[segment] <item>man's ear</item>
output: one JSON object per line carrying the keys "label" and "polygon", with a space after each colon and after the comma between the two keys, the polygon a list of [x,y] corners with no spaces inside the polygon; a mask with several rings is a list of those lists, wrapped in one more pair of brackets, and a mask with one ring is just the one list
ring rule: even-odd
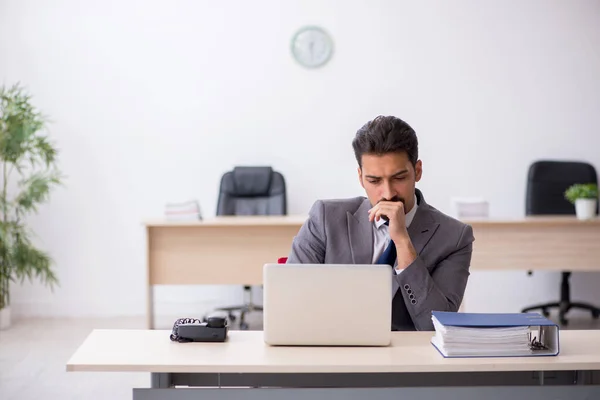
{"label": "man's ear", "polygon": [[362,178],[362,168],[359,166],[357,169],[359,181],[362,187],[364,188],[364,186]]}
{"label": "man's ear", "polygon": [[416,182],[420,181],[420,180],[422,176],[422,161],[420,160],[418,160],[415,165],[415,180]]}

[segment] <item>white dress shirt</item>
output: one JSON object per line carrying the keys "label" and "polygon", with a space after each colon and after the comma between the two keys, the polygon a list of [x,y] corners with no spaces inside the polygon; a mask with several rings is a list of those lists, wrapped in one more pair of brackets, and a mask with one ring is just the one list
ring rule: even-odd
{"label": "white dress shirt", "polygon": [[[389,227],[385,224],[385,220],[381,217],[379,221],[373,221],[374,242],[374,246],[373,257],[372,263],[375,264],[381,255],[387,247],[390,241],[389,231]],[[414,205],[412,209],[407,213],[405,217],[406,223],[406,227],[409,227],[413,219],[415,214],[418,207],[416,195],[415,194],[414,201]],[[398,275],[401,271],[394,269]]]}

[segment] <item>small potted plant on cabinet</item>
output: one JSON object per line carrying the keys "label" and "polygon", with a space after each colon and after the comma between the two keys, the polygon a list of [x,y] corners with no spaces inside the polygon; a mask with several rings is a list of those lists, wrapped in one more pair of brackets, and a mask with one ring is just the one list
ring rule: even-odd
{"label": "small potted plant on cabinet", "polygon": [[598,188],[597,184],[585,183],[586,184],[581,183],[570,186],[565,192],[565,196],[568,201],[575,205],[576,214],[579,219],[585,220],[594,218],[596,214],[598,198]]}

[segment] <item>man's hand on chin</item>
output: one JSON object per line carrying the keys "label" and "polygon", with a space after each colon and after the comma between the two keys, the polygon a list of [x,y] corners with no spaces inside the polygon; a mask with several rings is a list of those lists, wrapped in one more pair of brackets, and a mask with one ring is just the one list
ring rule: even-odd
{"label": "man's hand on chin", "polygon": [[369,210],[369,221],[379,221],[380,218],[385,218],[389,220],[389,231],[390,237],[394,242],[396,247],[398,264],[396,270],[400,271],[409,266],[417,258],[417,253],[410,239],[406,226],[406,215],[403,202],[399,201],[381,201]]}

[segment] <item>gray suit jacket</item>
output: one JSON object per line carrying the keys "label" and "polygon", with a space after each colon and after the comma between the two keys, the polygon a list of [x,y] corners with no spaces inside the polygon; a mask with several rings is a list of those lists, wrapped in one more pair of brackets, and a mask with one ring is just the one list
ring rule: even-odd
{"label": "gray suit jacket", "polygon": [[[457,311],[462,301],[468,278],[474,237],[472,227],[446,215],[426,203],[422,193],[417,189],[417,199],[419,206],[412,222],[408,229],[411,240],[418,254],[417,258],[401,274],[393,276],[392,330],[434,330],[430,311]],[[340,200],[320,200],[315,202],[309,213],[309,217],[294,239],[287,263],[368,264],[372,263],[374,242],[373,233],[373,223],[368,220],[368,211],[371,207],[369,199],[362,197]],[[361,295],[369,296],[368,292]]]}

